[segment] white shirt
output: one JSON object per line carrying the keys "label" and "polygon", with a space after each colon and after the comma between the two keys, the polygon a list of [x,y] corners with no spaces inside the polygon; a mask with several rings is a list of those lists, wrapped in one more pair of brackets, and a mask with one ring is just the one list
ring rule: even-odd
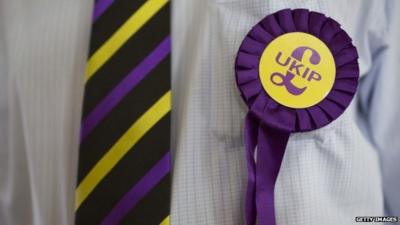
{"label": "white shirt", "polygon": [[[400,104],[397,99],[400,94],[399,53],[400,27],[400,2],[392,0],[338,0],[334,1],[306,0],[297,1],[235,0],[174,0],[172,10],[173,63],[172,74],[173,107],[172,116],[173,131],[172,140],[174,166],[171,220],[171,225],[244,225],[243,205],[246,177],[243,141],[243,119],[247,111],[235,86],[233,67],[239,45],[250,28],[266,15],[283,8],[306,8],[324,13],[338,21],[353,39],[360,55],[361,81],[357,98],[342,116],[327,127],[307,133],[291,135],[276,186],[276,205],[277,225],[342,225],[355,224],[354,216],[384,215],[384,200],[389,214],[400,215],[400,197],[397,193],[399,186],[400,167],[397,163],[400,158],[400,120],[396,117],[400,112]],[[80,114],[82,102],[83,80],[90,30],[92,1],[28,0],[0,0],[0,225],[73,225],[73,205],[76,176]]]}

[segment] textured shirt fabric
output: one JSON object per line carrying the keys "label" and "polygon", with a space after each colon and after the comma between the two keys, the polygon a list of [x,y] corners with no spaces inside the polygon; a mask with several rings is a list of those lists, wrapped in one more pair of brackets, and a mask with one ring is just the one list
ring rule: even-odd
{"label": "textured shirt fabric", "polygon": [[[400,2],[393,0],[338,0],[334,1],[306,0],[297,1],[265,0],[173,0],[172,9],[172,89],[173,97],[172,120],[173,177],[171,225],[244,225],[243,203],[246,180],[243,139],[243,120],[247,111],[235,85],[233,66],[238,47],[249,29],[266,15],[284,8],[305,8],[324,13],[338,21],[353,39],[360,56],[361,80],[358,95],[344,114],[331,124],[316,131],[291,135],[276,186],[275,200],[277,225],[342,225],[355,224],[354,216],[385,214],[400,215],[400,181],[400,138],[400,103],[397,98],[400,94],[400,43]],[[83,76],[87,55],[92,6],[92,1],[27,0],[0,0],[0,225],[73,225],[73,207],[83,86]]]}

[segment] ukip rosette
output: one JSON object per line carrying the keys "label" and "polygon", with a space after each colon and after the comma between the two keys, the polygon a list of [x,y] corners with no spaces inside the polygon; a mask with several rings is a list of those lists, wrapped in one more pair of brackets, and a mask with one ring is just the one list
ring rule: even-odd
{"label": "ukip rosette", "polygon": [[274,200],[274,187],[286,146],[290,133],[308,131],[320,128],[328,124],[340,116],[348,106],[353,98],[356,91],[359,77],[358,55],[350,37],[335,20],[317,12],[312,12],[306,9],[285,9],[268,15],[252,28],[244,39],[240,47],[236,58],[235,69],[236,81],[242,97],[249,109],[245,123],[245,139],[248,174],[248,178],[245,205],[247,225],[255,225],[257,220],[259,225],[275,225]]}

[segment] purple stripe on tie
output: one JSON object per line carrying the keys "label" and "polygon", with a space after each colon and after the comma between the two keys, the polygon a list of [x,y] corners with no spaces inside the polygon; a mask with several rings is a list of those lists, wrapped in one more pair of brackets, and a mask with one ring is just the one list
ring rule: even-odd
{"label": "purple stripe on tie", "polygon": [[120,200],[103,220],[101,225],[117,225],[140,200],[152,189],[167,175],[171,168],[170,161],[170,152],[168,151],[158,163],[151,168],[152,169],[134,185]]}
{"label": "purple stripe on tie", "polygon": [[93,13],[93,17],[92,19],[94,23],[106,10],[114,1],[115,0],[99,0],[97,1],[96,1],[94,6]]}
{"label": "purple stripe on tie", "polygon": [[121,101],[123,97],[129,93],[137,84],[159,64],[171,51],[171,47],[170,36],[168,35],[156,48],[119,83],[112,89],[109,93],[84,119],[82,123],[80,140],[83,141],[106,115]]}

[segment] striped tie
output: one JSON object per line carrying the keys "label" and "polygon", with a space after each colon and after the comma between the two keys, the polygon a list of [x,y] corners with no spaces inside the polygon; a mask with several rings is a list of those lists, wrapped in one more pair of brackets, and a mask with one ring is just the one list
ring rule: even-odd
{"label": "striped tie", "polygon": [[170,80],[170,8],[168,0],[97,0],[94,7],[92,30],[88,63],[85,78],[85,91],[81,130],[78,179],[75,204],[76,216],[76,225],[115,225],[119,224],[140,225],[169,225],[170,197],[170,115],[171,103]]}

